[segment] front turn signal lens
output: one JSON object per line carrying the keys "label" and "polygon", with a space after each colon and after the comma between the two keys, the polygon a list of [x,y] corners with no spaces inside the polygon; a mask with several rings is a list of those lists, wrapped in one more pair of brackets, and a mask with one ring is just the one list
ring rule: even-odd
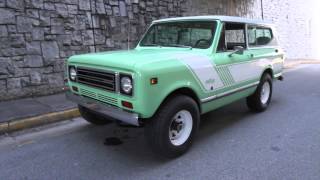
{"label": "front turn signal lens", "polygon": [[151,78],[150,80],[150,84],[153,85],[154,85],[158,83],[158,79],[156,78]]}

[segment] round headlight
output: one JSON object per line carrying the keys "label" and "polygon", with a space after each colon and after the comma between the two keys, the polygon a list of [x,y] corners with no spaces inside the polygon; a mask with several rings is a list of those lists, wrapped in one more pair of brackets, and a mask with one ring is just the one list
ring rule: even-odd
{"label": "round headlight", "polygon": [[76,80],[77,73],[74,67],[70,67],[69,71],[69,75],[71,80],[74,81]]}
{"label": "round headlight", "polygon": [[132,82],[130,78],[128,77],[122,77],[121,80],[121,88],[125,93],[130,94],[132,90]]}

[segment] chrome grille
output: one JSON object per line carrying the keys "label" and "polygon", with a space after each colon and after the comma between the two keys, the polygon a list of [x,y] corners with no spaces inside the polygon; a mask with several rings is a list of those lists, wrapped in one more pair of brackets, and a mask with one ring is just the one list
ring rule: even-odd
{"label": "chrome grille", "polygon": [[117,105],[117,99],[107,96],[100,94],[98,94],[97,97],[99,100],[107,103]]}
{"label": "chrome grille", "polygon": [[83,96],[85,96],[99,101],[105,103],[109,104],[114,105],[116,106],[118,102],[116,98],[114,98],[98,93],[96,93],[92,91],[86,89],[80,88],[80,94]]}
{"label": "chrome grille", "polygon": [[115,73],[108,72],[100,70],[78,67],[77,70],[77,82],[83,84],[94,87],[102,89],[111,91],[115,91],[116,87],[115,82]]}
{"label": "chrome grille", "polygon": [[80,89],[81,95],[96,99],[96,94],[95,93],[88,90],[82,89],[83,88]]}

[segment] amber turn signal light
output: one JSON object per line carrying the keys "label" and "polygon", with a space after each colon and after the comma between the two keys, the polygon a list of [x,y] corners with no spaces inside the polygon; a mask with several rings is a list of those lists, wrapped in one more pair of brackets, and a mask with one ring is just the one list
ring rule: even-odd
{"label": "amber turn signal light", "polygon": [[151,78],[150,80],[150,84],[153,85],[154,85],[158,83],[158,79],[156,78]]}

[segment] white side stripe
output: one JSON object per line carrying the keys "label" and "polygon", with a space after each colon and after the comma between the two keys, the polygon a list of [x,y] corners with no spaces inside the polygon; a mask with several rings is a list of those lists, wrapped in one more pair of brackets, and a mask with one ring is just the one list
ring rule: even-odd
{"label": "white side stripe", "polygon": [[206,91],[210,91],[223,87],[224,85],[214,67],[212,63],[212,60],[208,57],[200,55],[199,55],[182,54],[175,57],[178,58],[178,59],[188,66],[188,67],[196,76]]}
{"label": "white side stripe", "polygon": [[241,82],[252,79],[255,79],[259,77],[259,76],[262,72],[264,66],[261,66],[257,65],[261,62],[257,61],[253,61],[255,62],[248,63],[244,63],[232,65],[231,64],[228,68],[234,79],[236,83]]}
{"label": "white side stripe", "polygon": [[[241,63],[235,64],[230,64],[228,67],[229,70],[236,83],[238,83],[254,79],[259,79],[264,69],[270,65],[273,65],[273,58],[263,58],[258,60]],[[273,66],[273,71],[277,70],[274,67]]]}
{"label": "white side stripe", "polygon": [[251,61],[246,61],[238,63],[233,63],[217,66],[214,63],[208,56],[202,55],[198,55],[185,53],[176,55],[175,58],[185,64],[197,80],[203,91],[207,93],[232,86],[238,84],[252,80],[259,79],[264,69],[270,65],[275,73],[281,72],[283,65],[283,61],[273,58],[264,58]]}

